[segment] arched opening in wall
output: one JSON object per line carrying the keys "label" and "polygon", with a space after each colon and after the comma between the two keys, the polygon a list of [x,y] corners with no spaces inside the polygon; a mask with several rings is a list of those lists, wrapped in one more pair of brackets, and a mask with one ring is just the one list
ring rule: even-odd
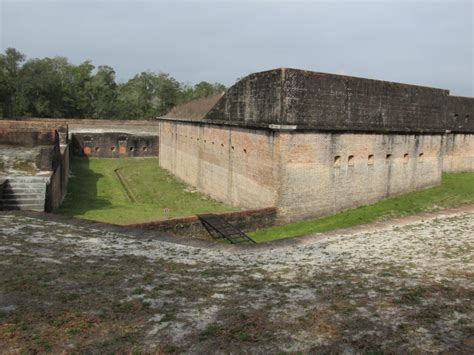
{"label": "arched opening in wall", "polygon": [[230,148],[233,150],[235,150],[235,147],[233,146]]}
{"label": "arched opening in wall", "polygon": [[244,147],[243,151],[246,155],[247,151]]}
{"label": "arched opening in wall", "polygon": [[419,153],[418,158],[419,162],[423,162],[424,157],[424,153]]}
{"label": "arched opening in wall", "polygon": [[354,155],[349,155],[348,158],[348,166],[354,166]]}
{"label": "arched opening in wall", "polygon": [[341,161],[340,163],[341,157],[339,156],[335,156],[334,159],[334,167],[340,167],[340,165]]}
{"label": "arched opening in wall", "polygon": [[454,117],[458,117],[459,115],[456,113],[454,113]]}
{"label": "arched opening in wall", "polygon": [[145,153],[148,149],[148,147],[146,146],[145,147],[144,145],[143,150]]}
{"label": "arched opening in wall", "polygon": [[133,146],[129,148],[130,152],[133,152],[135,148]]}
{"label": "arched opening in wall", "polygon": [[115,152],[116,148],[116,146],[115,148],[114,146],[110,148],[111,153],[112,152]]}
{"label": "arched opening in wall", "polygon": [[368,156],[368,165],[373,165],[374,163],[374,156],[375,155],[371,154],[369,155]]}
{"label": "arched opening in wall", "polygon": [[408,163],[409,159],[409,154],[407,153],[405,153],[403,157],[403,161],[404,163]]}
{"label": "arched opening in wall", "polygon": [[386,163],[390,163],[392,159],[392,154],[387,154],[386,157]]}
{"label": "arched opening in wall", "polygon": [[99,152],[100,151],[100,147],[95,147],[95,152]]}
{"label": "arched opening in wall", "polygon": [[467,114],[466,113],[465,118],[469,118],[470,116],[471,115]]}
{"label": "arched opening in wall", "polygon": [[224,147],[224,145],[225,144],[221,143],[221,147]]}

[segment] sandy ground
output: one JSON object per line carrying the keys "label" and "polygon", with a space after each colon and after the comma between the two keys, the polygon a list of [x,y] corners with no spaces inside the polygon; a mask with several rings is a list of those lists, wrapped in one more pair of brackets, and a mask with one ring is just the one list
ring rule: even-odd
{"label": "sandy ground", "polygon": [[0,348],[7,352],[82,352],[103,353],[107,351],[141,353],[252,353],[319,352],[323,353],[410,352],[471,352],[474,329],[473,297],[474,293],[474,211],[441,215],[435,218],[401,223],[381,229],[305,239],[304,243],[248,250],[182,245],[16,215],[0,215]]}

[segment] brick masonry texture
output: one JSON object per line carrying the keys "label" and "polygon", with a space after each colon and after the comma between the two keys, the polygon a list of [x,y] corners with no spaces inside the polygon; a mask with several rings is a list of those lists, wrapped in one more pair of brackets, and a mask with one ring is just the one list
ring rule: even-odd
{"label": "brick masonry texture", "polygon": [[350,134],[328,133],[288,133],[280,135],[280,156],[279,195],[278,204],[280,218],[292,220],[330,214],[346,209],[374,202],[387,197],[440,184],[442,171],[442,153],[443,135]]}
{"label": "brick masonry texture", "polygon": [[71,140],[72,142],[73,154],[77,156],[103,157],[106,158],[131,157],[137,157],[158,156],[159,144],[159,140],[158,136],[148,135],[141,135],[118,132],[90,132],[88,133],[74,133]]}
{"label": "brick masonry texture", "polygon": [[[277,207],[279,221],[287,221],[326,215],[350,208],[377,201],[383,198],[440,184],[443,167],[443,154],[448,135],[436,134],[399,134],[316,132],[289,132],[264,129],[248,129],[206,123],[162,120],[160,164],[181,179],[217,199],[233,205],[248,208]],[[461,148],[461,156],[465,155],[465,149]],[[459,137],[451,135],[456,142]],[[471,159],[474,154],[471,149]]]}
{"label": "brick masonry texture", "polygon": [[446,131],[459,132],[474,132],[474,99],[449,96],[449,90],[438,89],[413,85],[292,69],[276,69],[270,71],[252,74],[237,82],[206,115],[206,119],[215,122],[222,122],[261,127],[272,124],[296,125],[298,129],[341,130],[377,132],[415,132],[442,133]]}
{"label": "brick masonry texture", "polygon": [[444,147],[443,166],[443,171],[450,172],[474,172],[474,134],[447,134]]}
{"label": "brick masonry texture", "polygon": [[277,199],[274,147],[275,139],[274,132],[270,131],[211,125],[200,122],[183,122],[171,120],[162,120],[160,130],[160,165],[182,180],[214,198],[235,206],[247,208],[262,208],[275,206]]}

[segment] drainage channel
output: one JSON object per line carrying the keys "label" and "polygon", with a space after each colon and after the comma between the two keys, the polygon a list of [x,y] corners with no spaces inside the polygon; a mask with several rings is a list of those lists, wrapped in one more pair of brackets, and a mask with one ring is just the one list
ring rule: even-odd
{"label": "drainage channel", "polygon": [[118,178],[122,186],[123,187],[130,202],[134,203],[136,202],[136,198],[128,184],[123,176],[120,172],[120,169],[115,169],[114,171]]}

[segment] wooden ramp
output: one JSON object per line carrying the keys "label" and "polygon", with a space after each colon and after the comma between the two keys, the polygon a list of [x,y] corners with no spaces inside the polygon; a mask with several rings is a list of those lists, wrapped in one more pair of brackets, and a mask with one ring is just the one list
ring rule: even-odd
{"label": "wooden ramp", "polygon": [[199,215],[197,216],[210,235],[215,239],[219,240],[221,239],[229,242],[232,244],[252,244],[257,243],[244,233],[227,222],[221,217],[217,215],[213,214],[206,214],[204,215]]}

